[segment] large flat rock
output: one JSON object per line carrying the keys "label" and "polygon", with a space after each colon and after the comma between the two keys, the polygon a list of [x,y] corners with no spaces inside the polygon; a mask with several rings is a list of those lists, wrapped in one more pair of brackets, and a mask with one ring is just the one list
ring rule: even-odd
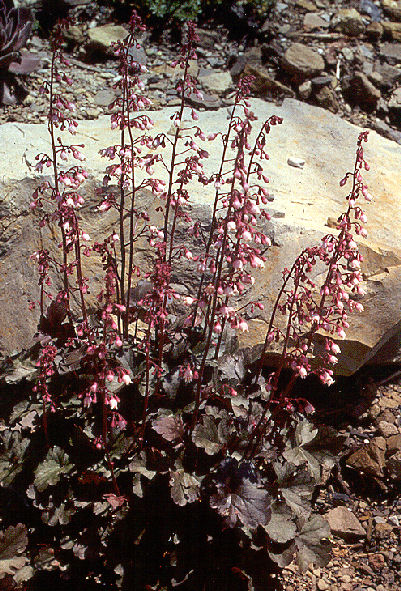
{"label": "large flat rock", "polygon": [[[251,106],[260,120],[254,126],[255,131],[271,113],[283,117],[283,124],[273,128],[268,140],[269,159],[266,169],[275,199],[270,208],[273,218],[268,230],[275,239],[265,269],[257,275],[254,289],[245,297],[253,300],[259,297],[265,301],[267,311],[251,323],[250,330],[242,339],[242,346],[254,348],[263,341],[269,309],[279,289],[282,268],[289,265],[305,246],[314,244],[330,231],[331,221],[343,211],[346,188],[340,188],[339,181],[347,171],[353,171],[356,142],[360,129],[327,111],[287,98],[281,107],[254,99]],[[352,317],[337,372],[350,374],[375,356],[383,363],[399,355],[398,337],[401,324],[401,307],[398,295],[401,285],[401,207],[399,201],[399,187],[401,183],[401,147],[371,131],[364,152],[372,170],[364,175],[374,199],[365,209],[368,216],[368,239],[359,242],[365,258],[364,269],[367,294],[362,301],[365,311]],[[0,126],[0,221],[2,233],[0,241],[0,352],[5,353],[29,346],[37,321],[34,313],[28,313],[26,301],[30,297],[34,298],[37,281],[34,265],[29,261],[29,254],[36,249],[39,236],[33,215],[28,212],[30,193],[42,177],[34,171],[36,153],[50,151],[46,125],[8,123]],[[100,185],[107,162],[98,153],[100,149],[118,142],[118,131],[110,131],[109,118],[80,122],[77,136],[65,142],[85,143],[86,169]],[[94,180],[87,184],[87,204],[83,211],[84,225],[96,239],[114,222],[106,217],[101,221],[95,211]],[[199,124],[205,133],[225,130],[227,123],[227,109],[212,112],[200,112]],[[192,201],[205,216],[214,198],[214,192],[200,185],[191,187]],[[173,107],[149,114],[155,122],[154,133],[170,130]],[[220,149],[218,142],[206,143],[205,148],[211,153],[205,167],[209,172],[218,170]],[[287,165],[288,158],[300,158],[306,162],[302,169]],[[91,268],[97,283],[101,281],[101,266]],[[377,355],[387,343],[386,355]]]}

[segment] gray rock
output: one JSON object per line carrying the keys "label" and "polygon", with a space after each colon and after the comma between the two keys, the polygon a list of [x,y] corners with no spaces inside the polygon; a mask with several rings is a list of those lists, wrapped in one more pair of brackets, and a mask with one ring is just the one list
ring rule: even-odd
{"label": "gray rock", "polygon": [[300,43],[293,43],[285,53],[282,61],[282,65],[285,70],[299,79],[303,79],[310,78],[319,73],[325,69],[325,62],[321,55],[309,47]]}
{"label": "gray rock", "polygon": [[325,517],[329,524],[331,532],[347,541],[366,537],[366,533],[363,527],[355,515],[344,506],[338,506],[328,511]]}
{"label": "gray rock", "polygon": [[357,36],[364,32],[365,26],[363,20],[361,16],[356,9],[352,8],[345,8],[337,11],[334,16],[331,22],[331,27],[335,30],[345,34],[349,36]]}
{"label": "gray rock", "polygon": [[377,60],[374,64],[373,68],[373,72],[377,73],[381,76],[380,87],[386,90],[390,90],[395,84],[401,80],[401,70],[397,68],[386,63],[382,63]]}
{"label": "gray rock", "polygon": [[115,99],[116,97],[116,93],[111,89],[105,89],[98,91],[95,95],[93,100],[94,100],[95,105],[100,106],[107,106],[112,103]]}
{"label": "gray rock", "polygon": [[371,0],[360,0],[359,9],[361,13],[366,14],[375,22],[380,22],[382,16],[382,12],[378,6]]}

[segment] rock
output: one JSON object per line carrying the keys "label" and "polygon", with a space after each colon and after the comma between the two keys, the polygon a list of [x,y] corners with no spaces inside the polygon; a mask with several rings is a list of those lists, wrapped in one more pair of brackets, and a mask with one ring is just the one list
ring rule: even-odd
{"label": "rock", "polygon": [[130,47],[128,50],[128,55],[136,62],[142,66],[146,66],[147,64],[147,56],[145,51],[144,48],[140,47]]}
{"label": "rock", "polygon": [[375,437],[368,443],[353,453],[347,458],[346,463],[349,466],[367,475],[378,477],[383,477],[384,473],[383,471],[385,464],[386,440],[382,437]]}
{"label": "rock", "polygon": [[368,24],[366,28],[366,34],[368,38],[374,41],[377,41],[382,37],[383,33],[383,27],[381,23],[379,22],[373,22]]}
{"label": "rock", "polygon": [[373,72],[379,74],[381,78],[380,87],[386,90],[389,90],[396,84],[401,80],[401,70],[397,68],[386,63],[382,63],[377,60],[374,64],[373,68]]}
{"label": "rock", "polygon": [[345,98],[352,104],[361,106],[365,111],[371,111],[375,109],[381,95],[380,90],[375,87],[363,73],[358,72],[349,77],[344,77],[343,82],[343,93]]}
{"label": "rock", "polygon": [[353,8],[345,8],[337,11],[331,22],[331,27],[335,30],[347,35],[355,37],[359,35],[364,32],[365,26],[363,20],[361,16],[357,10]]}
{"label": "rock", "polygon": [[393,435],[388,438],[387,441],[387,451],[390,456],[395,453],[401,451],[401,434],[396,434],[398,435]]}
{"label": "rock", "polygon": [[328,591],[331,587],[329,583],[324,579],[319,579],[317,582],[317,587],[319,591]]}
{"label": "rock", "polygon": [[332,112],[333,113],[337,113],[339,108],[339,103],[336,95],[333,89],[326,86],[319,88],[315,93],[314,97],[318,105]]}
{"label": "rock", "polygon": [[382,7],[384,11],[385,14],[395,19],[396,20],[400,20],[401,22],[401,0],[382,0]]}
{"label": "rock", "polygon": [[[283,217],[273,216],[266,228],[274,244],[268,253],[265,268],[255,275],[256,283],[244,297],[244,302],[259,300],[265,304],[265,310],[249,322],[249,333],[240,334],[240,343],[251,356],[257,356],[265,339],[267,324],[282,278],[282,269],[292,264],[297,255],[306,247],[317,244],[328,231],[326,224],[328,217],[336,219],[343,210],[348,187],[341,189],[338,184],[345,172],[353,168],[356,141],[360,129],[328,112],[292,99],[285,99],[281,107],[258,99],[252,99],[251,108],[261,120],[254,123],[255,134],[265,117],[276,114],[284,118],[284,125],[273,127],[267,138],[267,150],[271,157],[266,163],[266,172],[270,178],[270,190],[277,198],[268,208],[272,213],[279,212]],[[401,314],[398,295],[401,288],[401,249],[398,236],[401,219],[398,194],[401,181],[401,154],[398,146],[372,131],[365,149],[372,170],[364,175],[375,201],[367,206],[369,237],[359,241],[364,258],[363,269],[367,279],[364,284],[367,294],[361,300],[365,311],[349,317],[350,326],[345,340],[339,343],[343,352],[335,369],[338,374],[350,375],[373,358],[393,337],[401,333]],[[39,235],[35,218],[27,209],[31,193],[43,177],[34,172],[35,156],[38,152],[48,153],[49,147],[46,124],[6,124],[0,126],[0,162],[13,161],[13,167],[2,165],[0,177],[0,324],[0,352],[4,354],[31,346],[37,323],[37,312],[27,313],[27,298],[37,299],[37,273],[29,255],[38,248]],[[94,187],[101,184],[107,162],[99,156],[99,149],[118,142],[118,130],[111,131],[109,118],[101,116],[94,121],[81,121],[73,144],[85,143],[86,167],[93,180],[83,187],[88,203],[81,211],[84,226],[92,237],[100,240],[115,222],[113,217],[100,218],[95,209]],[[212,187],[195,184],[190,187],[191,199],[206,221],[214,196]],[[199,112],[199,124],[206,134],[217,130],[226,131],[227,114],[225,110]],[[168,132],[174,108],[166,108],[150,115],[155,121],[154,134]],[[208,174],[219,169],[219,141],[205,144],[210,156],[204,163]],[[91,305],[95,305],[95,295],[99,290],[103,275],[102,264],[92,263],[87,276],[94,276]],[[302,171],[287,165],[288,155],[294,155],[308,162]],[[192,292],[195,288],[197,273],[188,271],[184,282]],[[164,168],[157,162],[154,175],[164,178]],[[266,361],[274,363],[278,354],[272,349]],[[311,278],[319,281],[319,271],[316,267]],[[138,182],[142,181],[145,173],[138,168]],[[71,141],[66,131],[59,135]],[[390,401],[396,408],[399,403],[395,398]],[[145,243],[139,252],[147,253]],[[383,357],[381,362],[387,363],[390,357]],[[144,195],[143,204],[149,207]]]}
{"label": "rock", "polygon": [[104,89],[99,91],[95,94],[95,95],[93,100],[96,106],[107,106],[112,103],[115,99],[117,95],[116,94],[112,89]]}
{"label": "rock", "polygon": [[297,6],[298,7],[305,10],[312,11],[316,10],[316,6],[315,3],[310,0],[297,0],[296,4]]}
{"label": "rock", "polygon": [[320,29],[324,29],[329,27],[329,23],[323,19],[315,13],[311,12],[306,14],[305,15],[303,21],[303,26],[306,31],[311,31]]}
{"label": "rock", "polygon": [[[397,131],[382,121],[376,120],[374,123],[374,128],[378,133],[384,137],[401,144],[401,131]],[[396,335],[393,343],[389,343],[394,352],[398,349],[398,335]]]}
{"label": "rock", "polygon": [[347,541],[366,537],[366,532],[355,515],[344,506],[338,506],[328,511],[325,516],[329,524],[331,532],[336,535]]}
{"label": "rock", "polygon": [[388,103],[390,114],[390,118],[397,127],[401,127],[401,87],[398,87],[392,94]]}
{"label": "rock", "polygon": [[115,57],[113,48],[112,47],[112,43],[123,40],[128,34],[126,29],[118,25],[108,24],[88,29],[89,43],[87,49],[87,53],[92,57],[99,54],[105,57]]}
{"label": "rock", "polygon": [[247,64],[243,70],[244,75],[252,75],[255,79],[252,85],[253,91],[259,96],[266,98],[273,95],[274,97],[281,96],[294,97],[295,93],[292,89],[286,86],[268,73],[266,69],[262,66]]}
{"label": "rock", "polygon": [[386,467],[389,473],[389,475],[392,479],[397,480],[401,480],[401,451],[398,451],[392,455],[387,462]]}
{"label": "rock", "polygon": [[387,438],[393,435],[398,435],[399,431],[395,425],[390,423],[386,421],[380,421],[378,424],[378,428],[380,432],[383,437]]}
{"label": "rock", "polygon": [[311,96],[312,92],[312,82],[309,80],[307,80],[301,84],[298,89],[298,93],[301,99],[306,100]]}
{"label": "rock", "polygon": [[321,55],[309,47],[300,43],[293,43],[287,50],[284,55],[282,62],[282,66],[285,70],[298,79],[302,80],[308,78],[310,78],[324,70],[325,66],[324,60]]}
{"label": "rock", "polygon": [[209,92],[214,93],[219,95],[223,95],[233,89],[233,85],[232,78],[229,72],[222,71],[216,70],[210,69],[212,70],[199,70],[199,81],[208,93]]}
{"label": "rock", "polygon": [[382,12],[378,6],[371,0],[361,0],[360,2],[359,9],[363,14],[367,14],[374,22],[379,22],[382,17]]}
{"label": "rock", "polygon": [[384,32],[384,36],[394,41],[401,41],[401,22],[389,22],[383,21],[382,25],[383,27]]}
{"label": "rock", "polygon": [[391,64],[397,64],[401,63],[401,43],[391,43],[387,42],[380,44],[379,48],[380,56],[382,60]]}
{"label": "rock", "polygon": [[303,168],[305,164],[305,160],[301,158],[293,157],[289,157],[287,160],[287,164],[290,166],[297,168],[303,169]]}
{"label": "rock", "polygon": [[77,46],[82,46],[85,41],[85,36],[84,31],[82,26],[78,25],[73,25],[64,31],[64,35],[67,42],[72,45]]}

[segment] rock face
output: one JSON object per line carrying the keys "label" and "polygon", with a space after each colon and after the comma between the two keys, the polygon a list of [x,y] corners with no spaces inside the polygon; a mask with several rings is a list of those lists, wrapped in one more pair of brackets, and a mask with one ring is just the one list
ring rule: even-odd
{"label": "rock face", "polygon": [[[344,198],[347,192],[339,187],[339,181],[353,166],[356,141],[359,129],[324,110],[287,98],[280,108],[255,98],[251,104],[260,121],[255,123],[254,129],[273,113],[283,117],[283,125],[273,128],[267,140],[271,159],[267,162],[266,171],[271,180],[270,189],[276,198],[269,208],[272,218],[266,229],[273,241],[265,268],[256,274],[256,283],[244,298],[244,302],[262,300],[266,309],[249,322],[249,332],[241,336],[240,345],[257,355],[264,340],[270,311],[282,281],[282,269],[291,265],[303,248],[316,244],[331,230],[332,223],[344,209]],[[342,349],[338,373],[351,374],[391,343],[380,361],[385,363],[400,354],[401,313],[398,296],[401,284],[401,246],[398,239],[398,229],[401,225],[399,198],[401,155],[397,145],[372,132],[364,152],[372,168],[365,176],[375,201],[367,207],[369,237],[360,243],[367,294],[361,300],[365,311],[351,317],[346,340],[339,343]],[[30,346],[38,318],[36,312],[28,312],[28,299],[37,299],[38,281],[35,267],[30,258],[31,253],[38,248],[40,233],[33,215],[29,211],[29,201],[33,188],[44,178],[34,173],[35,155],[39,152],[49,152],[46,125],[6,124],[0,127],[0,162],[13,162],[13,167],[2,165],[0,179],[0,349],[2,354]],[[81,122],[74,144],[84,143],[88,171],[93,179],[82,187],[86,192],[86,204],[82,211],[83,227],[95,239],[100,241],[116,223],[112,213],[101,216],[96,212],[95,187],[101,184],[106,163],[98,154],[98,150],[118,142],[118,131],[110,131],[108,118],[102,117],[96,121]],[[190,188],[195,214],[207,223],[215,193],[207,187],[197,184]],[[199,126],[207,133],[226,130],[227,110],[199,113]],[[170,130],[172,107],[150,115],[155,121],[154,134]],[[104,274],[100,261],[94,261],[87,272],[92,278],[93,305]],[[207,172],[217,172],[219,164],[219,143],[213,142],[204,146],[211,154],[205,165]],[[181,277],[182,284],[191,292],[198,276],[193,269]],[[141,197],[143,207],[154,211],[157,203],[145,195]],[[146,243],[138,246],[138,263],[146,257]],[[302,169],[288,164],[289,158],[306,161]],[[163,177],[162,168],[155,166],[155,175]],[[139,181],[144,174],[138,170]],[[49,245],[55,253],[58,247]]]}
{"label": "rock face", "polygon": [[324,60],[321,55],[309,47],[300,43],[293,43],[285,53],[283,58],[282,65],[283,68],[298,78],[303,79],[309,78],[324,70],[325,65]]}
{"label": "rock face", "polygon": [[330,510],[326,515],[326,518],[333,533],[346,540],[352,540],[356,538],[363,538],[366,536],[366,532],[355,515],[344,506],[340,506]]}

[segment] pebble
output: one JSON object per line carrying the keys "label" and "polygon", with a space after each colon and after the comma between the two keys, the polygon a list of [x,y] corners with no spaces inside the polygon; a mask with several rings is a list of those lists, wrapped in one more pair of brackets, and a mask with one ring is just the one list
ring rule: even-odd
{"label": "pebble", "polygon": [[290,166],[298,168],[303,169],[305,162],[306,161],[301,158],[295,157],[289,157],[287,160],[287,164]]}

